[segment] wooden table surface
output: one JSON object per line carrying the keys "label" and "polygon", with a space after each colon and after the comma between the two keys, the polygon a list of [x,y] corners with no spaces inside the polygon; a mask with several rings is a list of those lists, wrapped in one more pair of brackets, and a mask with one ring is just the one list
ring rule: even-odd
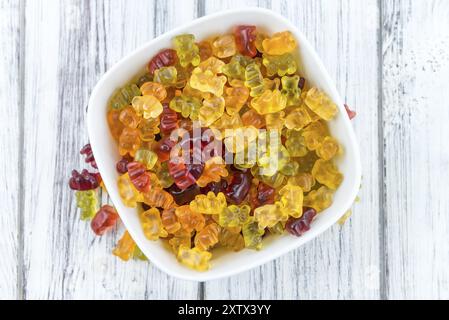
{"label": "wooden table surface", "polygon": [[[0,177],[4,191],[0,193],[0,298],[21,299],[379,299],[449,298],[449,147],[449,1],[412,0],[284,0],[238,0],[96,1],[0,0],[0,66],[1,154]],[[304,32],[321,56],[343,97],[359,113],[354,125],[360,143],[363,168],[363,185],[352,217],[343,227],[336,225],[323,235],[294,252],[254,270],[227,279],[198,284],[171,278],[148,263],[135,261],[123,263],[110,254],[124,227],[101,238],[94,237],[88,223],[80,222],[72,191],[66,186],[71,169],[85,167],[78,151],[88,140],[85,121],[87,103],[91,90],[103,73],[122,57],[154,37],[205,14],[243,6],[258,6],[272,9],[288,18]]]}

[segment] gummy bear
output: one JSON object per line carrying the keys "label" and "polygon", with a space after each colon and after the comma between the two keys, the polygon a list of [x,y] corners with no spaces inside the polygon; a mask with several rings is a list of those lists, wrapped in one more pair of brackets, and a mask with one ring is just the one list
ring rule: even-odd
{"label": "gummy bear", "polygon": [[247,101],[249,97],[249,89],[244,86],[240,87],[238,87],[226,88],[225,92],[226,94],[224,99],[225,99],[226,112],[230,115],[232,116],[239,113],[240,111]]}
{"label": "gummy bear", "polygon": [[285,124],[285,114],[284,110],[279,112],[270,114],[266,114],[265,117],[266,129],[269,130],[276,130],[281,131]]}
{"label": "gummy bear", "polygon": [[186,67],[190,64],[197,66],[200,62],[199,48],[195,43],[195,39],[194,35],[190,34],[183,34],[173,38],[173,43],[179,59],[179,62],[182,67]]}
{"label": "gummy bear", "polygon": [[282,188],[279,192],[280,199],[282,203],[284,208],[291,217],[298,218],[302,215],[303,195],[303,191],[301,187],[288,184]]}
{"label": "gummy bear", "polygon": [[173,208],[169,209],[163,210],[161,217],[162,224],[166,231],[171,234],[175,234],[177,231],[181,229],[181,225],[178,221],[178,219],[175,213],[176,208]]}
{"label": "gummy bear", "polygon": [[291,111],[287,116],[285,121],[285,125],[288,129],[300,131],[301,130],[312,122],[310,115],[304,107],[300,107]]}
{"label": "gummy bear", "polygon": [[305,140],[305,144],[308,149],[312,151],[316,150],[320,146],[322,142],[329,134],[328,130],[325,124],[320,121],[316,122],[313,122],[301,131],[303,136]]}
{"label": "gummy bear", "polygon": [[202,126],[207,127],[211,125],[223,115],[225,106],[225,101],[223,97],[214,96],[209,99],[205,99],[203,102],[203,106],[199,109],[199,119]]}
{"label": "gummy bear", "polygon": [[330,122],[338,112],[338,108],[337,107],[324,92],[321,91],[316,88],[311,88],[307,93],[306,97],[304,101],[307,106],[315,113],[323,119]]}
{"label": "gummy bear", "polygon": [[196,179],[189,170],[188,166],[182,162],[176,161],[169,161],[168,166],[169,172],[175,183],[177,187],[181,189],[182,190],[184,190],[196,183]]}
{"label": "gummy bear", "polygon": [[178,142],[171,140],[170,136],[166,136],[156,143],[153,150],[158,156],[158,160],[161,162],[165,162],[169,160],[170,159],[170,155],[173,148],[177,143]]}
{"label": "gummy bear", "polygon": [[289,214],[282,202],[275,202],[275,204],[259,207],[254,210],[254,219],[259,223],[259,228],[264,229],[268,227],[274,227],[278,222],[282,222],[288,219]]}
{"label": "gummy bear", "polygon": [[137,202],[141,202],[143,201],[143,197],[141,193],[135,188],[130,179],[128,173],[126,173],[118,178],[117,184],[119,193],[123,203],[125,204],[125,206],[134,208],[137,206]]}
{"label": "gummy bear", "polygon": [[199,53],[201,61],[204,61],[211,57],[213,53],[212,47],[209,41],[201,41],[201,42],[197,44],[197,45],[199,49]]}
{"label": "gummy bear", "polygon": [[205,251],[209,249],[219,242],[218,241],[220,231],[220,227],[215,223],[211,223],[206,226],[200,231],[196,234],[194,241],[195,247],[199,248],[201,250]]}
{"label": "gummy bear", "polygon": [[268,176],[260,175],[259,178],[260,180],[269,186],[276,189],[280,187],[284,182],[286,178],[282,173],[278,172],[272,176]]}
{"label": "gummy bear", "polygon": [[129,155],[134,156],[136,151],[138,150],[141,144],[141,142],[139,132],[137,129],[128,128],[124,128],[120,136],[119,141],[119,151],[120,155],[124,156],[128,153]]}
{"label": "gummy bear", "polygon": [[314,166],[312,170],[312,174],[317,181],[333,190],[336,190],[342,182],[343,178],[342,174],[338,170],[334,164],[330,161],[326,161],[321,159],[316,161]]}
{"label": "gummy bear", "polygon": [[219,244],[224,247],[232,250],[236,252],[240,251],[245,248],[245,243],[243,237],[240,233],[241,232],[235,233],[230,231],[230,229],[226,228],[221,228],[219,236]]}
{"label": "gummy bear", "polygon": [[176,97],[174,97],[171,101],[169,105],[171,109],[177,112],[181,113],[181,115],[185,118],[189,117],[192,120],[197,120],[198,118],[199,110],[201,106],[201,101],[196,98],[190,97],[183,94],[183,95]]}
{"label": "gummy bear", "polygon": [[288,75],[294,74],[297,70],[297,65],[294,56],[288,53],[287,54],[276,56],[278,55],[270,55],[264,54],[263,59],[263,64],[266,68],[268,77],[271,77],[277,75],[281,77]]}
{"label": "gummy bear", "polygon": [[85,169],[80,173],[76,170],[72,170],[72,176],[69,181],[69,185],[72,190],[82,191],[86,191],[95,189],[99,187],[101,180],[101,179],[100,175],[95,173],[90,173]]}
{"label": "gummy bear", "polygon": [[174,180],[173,179],[170,175],[168,169],[168,163],[166,162],[157,162],[155,167],[154,170],[156,174],[162,188],[169,188],[174,184]]}
{"label": "gummy bear", "polygon": [[221,157],[215,157],[206,161],[205,165],[204,170],[201,176],[196,182],[197,186],[204,187],[212,182],[219,182],[222,177],[228,177],[228,172],[226,169],[226,165]]}
{"label": "gummy bear", "polygon": [[153,207],[155,207],[165,209],[169,209],[173,207],[175,205],[173,197],[171,194],[161,188],[155,187],[156,188],[152,188],[149,192],[143,194],[143,202],[147,205]]}
{"label": "gummy bear", "polygon": [[174,86],[176,85],[177,81],[177,72],[178,74],[176,67],[172,66],[168,67],[163,67],[155,71],[154,77],[153,81],[161,84],[167,87]]}
{"label": "gummy bear", "polygon": [[175,50],[171,49],[165,49],[160,52],[155,56],[151,60],[148,65],[148,70],[151,75],[153,75],[155,71],[163,67],[172,66],[173,66],[178,62],[178,58]]}
{"label": "gummy bear", "polygon": [[239,114],[237,113],[231,116],[225,113],[220,117],[220,118],[211,125],[211,129],[212,128],[220,131],[218,132],[214,132],[215,137],[219,139],[220,139],[224,136],[226,128],[227,129],[237,129],[241,127],[242,127],[242,119],[241,119]]}
{"label": "gummy bear", "polygon": [[106,231],[112,228],[116,225],[119,216],[115,208],[109,205],[103,205],[100,209],[95,215],[91,222],[91,227],[95,234],[99,236],[103,235]]}
{"label": "gummy bear", "polygon": [[141,213],[140,217],[143,230],[145,237],[150,240],[156,240],[162,237],[163,238],[167,237],[168,235],[167,231],[164,228],[161,220],[160,211],[156,208],[152,208],[148,210]]}
{"label": "gummy bear", "polygon": [[163,106],[163,111],[160,118],[160,131],[164,134],[169,134],[174,130],[178,128],[178,113],[173,110],[166,105]]}
{"label": "gummy bear", "polygon": [[250,217],[247,222],[243,225],[242,230],[243,238],[244,236],[245,247],[251,249],[260,250],[262,247],[262,236],[263,236],[265,232],[264,230],[259,228],[259,224],[254,220],[254,217]]}
{"label": "gummy bear", "polygon": [[219,193],[216,195],[212,192],[210,192],[206,195],[201,194],[196,196],[194,201],[190,202],[190,209],[195,212],[212,215],[217,213],[221,211],[226,205],[226,198],[223,193]]}
{"label": "gummy bear", "polygon": [[164,101],[167,96],[167,91],[164,86],[160,83],[154,82],[145,82],[140,88],[140,90],[143,96],[153,96],[159,100],[160,102]]}
{"label": "gummy bear", "polygon": [[111,134],[115,140],[118,140],[122,132],[124,127],[120,120],[119,119],[120,114],[120,110],[111,109],[107,114],[107,120],[108,124]]}
{"label": "gummy bear", "polygon": [[241,172],[237,172],[232,175],[231,181],[228,184],[228,185],[224,193],[228,201],[234,204],[239,205],[241,204],[248,194],[249,190],[251,186],[251,179],[248,173]]}
{"label": "gummy bear", "polygon": [[86,145],[80,150],[80,154],[85,156],[85,163],[89,163],[93,168],[98,169],[94,156],[92,150],[90,143]]}
{"label": "gummy bear", "polygon": [[324,186],[323,186],[318,189],[319,190],[314,190],[308,193],[304,198],[304,202],[303,204],[304,206],[313,208],[319,213],[330,207],[332,203],[333,199],[333,191],[328,188]]}
{"label": "gummy bear", "polygon": [[201,231],[205,226],[205,220],[204,216],[200,213],[192,210],[188,204],[184,206],[178,207],[175,209],[175,213],[181,225],[183,230],[190,232],[194,230]]}
{"label": "gummy bear", "polygon": [[283,96],[279,90],[275,90],[271,91],[267,90],[260,96],[252,99],[251,103],[251,107],[255,109],[259,114],[263,115],[276,113],[286,108],[287,98]]}
{"label": "gummy bear", "polygon": [[256,37],[256,26],[247,26],[241,25],[243,26],[237,26],[234,30],[235,41],[239,52],[243,55],[248,56],[253,58],[257,55],[257,51],[255,43]]}
{"label": "gummy bear", "polygon": [[132,104],[137,114],[145,119],[153,118],[157,118],[161,114],[163,110],[162,104],[160,102],[156,97],[147,95],[145,96],[140,96],[136,97],[132,100]]}
{"label": "gummy bear", "polygon": [[219,76],[210,70],[203,71],[201,68],[195,68],[192,73],[190,80],[190,86],[193,88],[205,93],[210,93],[218,97],[223,96],[223,90],[224,86],[228,79],[224,76]]}
{"label": "gummy bear", "polygon": [[183,264],[187,266],[192,269],[199,271],[205,271],[210,268],[209,261],[213,255],[207,251],[203,251],[198,248],[191,249],[181,244],[177,255],[177,259]]}
{"label": "gummy bear", "polygon": [[225,65],[225,63],[219,59],[215,57],[210,57],[210,58],[202,62],[198,65],[198,69],[204,72],[209,70],[210,71],[214,74],[218,74],[223,72],[223,69]]}
{"label": "gummy bear", "polygon": [[247,64],[245,71],[245,86],[249,88],[250,90],[250,96],[252,97],[256,97],[260,96],[264,93],[265,89],[263,77],[261,71],[260,73],[260,68],[256,63],[252,63],[248,65]]}
{"label": "gummy bear", "polygon": [[285,228],[289,233],[295,236],[300,237],[305,233],[310,230],[310,225],[314,218],[317,214],[316,210],[315,210],[311,208],[304,208],[300,218],[290,218],[285,227]]}
{"label": "gummy bear", "polygon": [[183,246],[187,248],[191,248],[191,232],[188,232],[182,229],[179,230],[179,231],[175,233],[173,237],[168,241],[174,252],[177,253],[180,247]]}
{"label": "gummy bear", "polygon": [[214,40],[212,44],[214,55],[218,57],[219,58],[226,58],[235,55],[237,49],[236,46],[235,40],[233,35],[223,35]]}
{"label": "gummy bear", "polygon": [[230,62],[223,67],[223,72],[228,78],[230,83],[233,80],[237,80],[244,81],[245,79],[245,72],[246,68],[249,64],[253,62],[250,58],[237,54],[231,58]]}
{"label": "gummy bear", "polygon": [[241,116],[242,124],[245,126],[252,126],[258,129],[265,127],[265,118],[258,113],[258,112],[253,109],[251,109],[247,111]]}
{"label": "gummy bear", "polygon": [[198,185],[194,184],[187,188],[183,190],[176,186],[176,184],[174,184],[168,188],[167,191],[168,192],[172,195],[177,205],[184,205],[190,203],[196,196],[196,195],[200,194],[200,189]]}
{"label": "gummy bear", "polygon": [[330,160],[336,156],[339,152],[340,151],[340,147],[338,143],[335,138],[328,136],[327,136],[322,142],[320,146],[317,148],[316,152],[318,156],[319,157],[324,160]]}
{"label": "gummy bear", "polygon": [[159,119],[157,118],[151,118],[147,119],[141,119],[137,129],[138,129],[140,139],[143,141],[153,141],[155,137],[155,135],[159,133],[160,132],[159,125]]}
{"label": "gummy bear", "polygon": [[299,163],[293,160],[291,160],[285,164],[280,170],[280,172],[284,175],[288,177],[291,177],[297,175],[299,171]]}
{"label": "gummy bear", "polygon": [[136,129],[139,124],[141,118],[140,117],[136,112],[134,108],[130,106],[123,108],[120,113],[119,118],[120,122],[126,127]]}
{"label": "gummy bear", "polygon": [[81,220],[88,220],[93,218],[96,213],[97,209],[97,205],[98,201],[97,194],[95,190],[88,190],[86,191],[78,191],[75,193],[76,197],[76,203],[78,208],[80,208],[81,212]]}
{"label": "gummy bear", "polygon": [[262,182],[261,182],[256,186],[255,184],[254,187],[250,192],[250,202],[253,209],[259,207],[269,204],[274,204],[275,200],[276,192],[276,190],[268,185]]}
{"label": "gummy bear", "polygon": [[301,157],[305,156],[308,152],[308,151],[305,144],[305,139],[301,133],[300,131],[290,130],[288,130],[286,136],[285,146],[292,157]]}
{"label": "gummy bear", "polygon": [[298,186],[302,188],[304,192],[310,192],[314,186],[316,182],[316,181],[312,174],[308,173],[301,173],[297,175],[289,178],[288,180],[288,184]]}
{"label": "gummy bear", "polygon": [[142,94],[136,84],[130,84],[120,89],[114,94],[109,102],[110,107],[113,109],[121,109],[126,106],[130,104],[133,98]]}
{"label": "gummy bear", "polygon": [[296,75],[291,77],[286,76],[282,77],[281,81],[282,83],[282,88],[281,92],[287,99],[287,106],[298,106],[301,100],[301,89],[299,88],[300,76]]}
{"label": "gummy bear", "polygon": [[127,165],[134,160],[133,159],[133,158],[128,155],[126,155],[120,159],[116,164],[116,169],[119,174],[124,174],[128,172]]}
{"label": "gummy bear", "polygon": [[146,171],[146,166],[140,162],[135,161],[133,162],[132,162],[127,165],[128,173],[130,180],[137,190],[144,193],[149,191],[151,186],[150,175]]}
{"label": "gummy bear", "polygon": [[241,227],[245,223],[246,223],[249,218],[249,216],[251,209],[248,205],[237,206],[235,205],[231,205],[226,207],[220,212],[219,217],[219,222],[220,226],[225,227]]}
{"label": "gummy bear", "polygon": [[136,244],[132,238],[131,237],[128,231],[125,231],[125,232],[119,241],[115,249],[114,249],[112,253],[124,261],[127,261],[131,259],[135,250],[136,246]]}
{"label": "gummy bear", "polygon": [[271,38],[267,38],[263,40],[262,44],[264,53],[271,55],[281,55],[292,52],[298,46],[295,39],[290,31],[285,31],[283,32],[275,33]]}

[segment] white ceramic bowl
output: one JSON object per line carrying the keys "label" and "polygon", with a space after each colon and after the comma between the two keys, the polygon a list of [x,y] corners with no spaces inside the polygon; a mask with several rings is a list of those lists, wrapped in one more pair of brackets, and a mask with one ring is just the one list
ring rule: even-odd
{"label": "white ceramic bowl", "polygon": [[[357,195],[361,180],[361,167],[359,150],[351,124],[345,111],[343,102],[323,64],[306,38],[296,27],[283,17],[268,10],[256,8],[222,12],[204,17],[169,32],[149,42],[120,61],[103,76],[94,89],[89,102],[88,115],[88,131],[94,155],[107,190],[123,222],[135,241],[152,263],[165,272],[178,278],[199,281],[205,281],[234,275],[266,263],[308,242],[336,223],[341,216],[350,208]],[[109,131],[106,119],[107,103],[113,91],[122,86],[142,70],[149,60],[163,48],[172,47],[171,40],[174,36],[184,33],[193,33],[198,40],[214,35],[231,31],[234,26],[243,24],[254,25],[270,33],[289,30],[295,35],[299,44],[299,55],[302,65],[302,72],[308,82],[326,92],[339,107],[339,115],[329,124],[332,133],[344,147],[345,153],[337,163],[344,176],[344,181],[336,193],[332,206],[317,217],[310,231],[300,238],[287,235],[266,238],[264,242],[264,248],[260,251],[244,250],[238,253],[231,252],[214,255],[211,264],[211,269],[206,272],[198,272],[181,265],[171,251],[159,241],[150,241],[145,238],[135,209],[125,207],[120,198],[116,184],[118,175],[114,166],[119,159],[117,147]]]}

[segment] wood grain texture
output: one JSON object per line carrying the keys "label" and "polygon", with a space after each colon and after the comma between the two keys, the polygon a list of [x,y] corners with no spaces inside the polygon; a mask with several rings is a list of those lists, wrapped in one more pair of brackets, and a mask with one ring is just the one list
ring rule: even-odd
{"label": "wood grain texture", "polygon": [[198,284],[176,280],[162,273],[147,263],[134,261],[125,264],[110,254],[124,228],[100,238],[94,237],[89,225],[80,221],[78,212],[75,208],[73,192],[66,186],[71,169],[86,167],[78,151],[88,140],[85,125],[85,111],[90,92],[101,75],[119,59],[157,34],[173,27],[183,19],[192,19],[195,13],[193,2],[184,2],[178,15],[175,9],[175,1],[157,2],[139,1],[78,1],[54,2],[50,7],[46,1],[29,1],[26,6],[27,32],[26,50],[25,117],[25,191],[25,278],[24,297],[31,299],[155,299],[198,298]]}
{"label": "wood grain texture", "polygon": [[[262,267],[229,279],[206,283],[206,298],[227,299],[235,298],[248,299],[348,299],[352,298],[367,299],[380,297],[379,260],[379,232],[378,187],[379,183],[378,168],[378,128],[377,124],[378,88],[378,29],[379,13],[376,1],[343,1],[335,2],[311,1],[275,1],[269,2],[245,1],[248,6],[258,5],[267,6],[285,16],[302,30],[317,50],[323,60],[343,97],[360,113],[355,123],[357,135],[363,143],[361,148],[364,167],[364,182],[360,194],[362,201],[356,207],[353,218],[343,227],[336,226],[317,239],[292,253]],[[243,1],[206,1],[206,13],[241,6]]]}
{"label": "wood grain texture", "polygon": [[449,298],[449,248],[449,198],[447,194],[447,182],[449,178],[449,150],[446,145],[449,134],[449,92],[447,88],[449,75],[449,1],[385,1],[383,5],[383,115],[385,155],[385,205],[386,215],[385,250],[388,297],[392,299],[430,299],[434,298],[445,299]]}
{"label": "wood grain texture", "polygon": [[0,121],[0,145],[4,156],[0,157],[0,179],[3,189],[0,195],[1,212],[0,217],[0,254],[2,262],[0,262],[0,299],[13,299],[17,297],[17,290],[19,282],[20,262],[19,228],[20,218],[20,186],[21,166],[19,150],[22,150],[20,121],[21,115],[21,88],[20,81],[21,71],[20,67],[21,55],[20,45],[21,39],[20,27],[21,23],[21,7],[17,1],[1,1],[0,6],[0,45],[2,56],[0,60],[0,110],[1,114]]}

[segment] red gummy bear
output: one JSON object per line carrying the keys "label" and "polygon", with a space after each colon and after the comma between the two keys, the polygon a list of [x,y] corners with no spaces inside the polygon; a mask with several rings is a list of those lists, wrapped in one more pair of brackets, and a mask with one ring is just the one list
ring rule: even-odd
{"label": "red gummy bear", "polygon": [[119,217],[119,216],[115,208],[109,205],[103,205],[92,220],[91,223],[91,227],[96,235],[101,236],[108,230],[114,227]]}
{"label": "red gummy bear", "polygon": [[251,179],[249,173],[240,172],[236,172],[232,177],[231,181],[228,185],[224,193],[228,201],[236,205],[240,205],[246,197],[248,193],[251,186]]}
{"label": "red gummy bear", "polygon": [[316,210],[312,208],[303,208],[303,214],[301,218],[298,219],[290,218],[286,224],[285,229],[291,234],[295,236],[300,237],[308,231],[310,230],[310,226],[312,221],[317,214]]}
{"label": "red gummy bear", "polygon": [[144,193],[148,192],[150,190],[151,184],[151,179],[150,175],[146,170],[146,166],[143,164],[139,162],[132,162],[127,165],[127,167],[129,176],[131,181],[136,188],[138,190]]}
{"label": "red gummy bear", "polygon": [[175,141],[171,140],[170,136],[166,136],[156,143],[153,150],[158,156],[158,160],[161,162],[165,162],[169,160],[170,159],[170,155],[172,148],[178,143]]}
{"label": "red gummy bear", "polygon": [[119,160],[116,164],[116,169],[118,173],[123,174],[127,173],[128,172],[128,168],[127,167],[129,163],[133,161],[133,158],[127,154],[128,155],[123,156],[121,160]]}
{"label": "red gummy bear", "polygon": [[93,168],[98,169],[94,156],[92,150],[90,143],[86,145],[80,150],[80,154],[85,156],[85,162],[90,164]]}
{"label": "red gummy bear", "polygon": [[160,130],[164,135],[169,134],[174,130],[178,128],[178,116],[177,112],[169,108],[167,104],[164,104],[163,112],[162,113],[160,119]]}
{"label": "red gummy bear", "polygon": [[176,64],[178,60],[178,58],[175,50],[171,49],[165,49],[160,52],[155,56],[151,60],[148,65],[148,70],[151,75],[153,75],[155,70],[168,66],[172,66]]}
{"label": "red gummy bear", "polygon": [[80,173],[76,170],[72,170],[72,176],[69,181],[69,187],[73,190],[82,191],[93,190],[99,187],[100,184],[102,180],[100,174],[98,173],[93,173],[87,172],[89,171],[85,169]]}
{"label": "red gummy bear", "polygon": [[195,178],[189,170],[189,169],[183,162],[179,161],[169,161],[168,166],[169,173],[172,177],[173,178],[176,185],[179,189],[184,190],[196,183],[196,179]]}
{"label": "red gummy bear", "polygon": [[234,31],[235,39],[238,50],[242,55],[248,56],[252,58],[257,55],[257,50],[255,45],[256,35],[256,26],[237,26]]}

